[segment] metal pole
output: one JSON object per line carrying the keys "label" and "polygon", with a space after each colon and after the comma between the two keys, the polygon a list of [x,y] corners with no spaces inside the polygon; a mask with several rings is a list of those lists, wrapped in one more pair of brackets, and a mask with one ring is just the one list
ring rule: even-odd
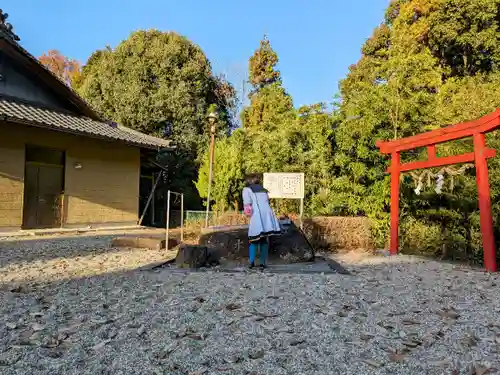
{"label": "metal pole", "polygon": [[170,211],[170,197],[171,193],[170,190],[168,190],[167,195],[167,203],[166,222],[166,229],[165,240],[166,238],[165,250],[168,250],[169,244],[169,229]]}
{"label": "metal pole", "polygon": [[61,202],[60,209],[60,228],[62,228],[64,227],[64,223],[65,213],[64,214],[65,206],[65,196],[64,192],[63,192],[60,197]]}
{"label": "metal pole", "polygon": [[205,225],[206,229],[208,226],[209,218],[211,189],[213,174],[213,166],[214,152],[215,136],[215,132],[214,125],[211,130],[211,139],[210,150],[209,171],[209,178],[208,187],[206,208]]}
{"label": "metal pole", "polygon": [[[154,227],[155,221],[155,201],[156,199],[155,194],[153,191],[152,196],[153,198],[151,202],[151,223]],[[155,175],[153,171],[152,176],[153,185],[156,185],[157,180],[155,180]],[[160,172],[158,176],[158,180],[161,175],[162,172]]]}
{"label": "metal pole", "polygon": [[303,218],[304,204],[304,200],[302,197],[300,200],[300,227],[303,231]]}
{"label": "metal pole", "polygon": [[181,194],[181,243],[183,242],[184,238],[184,202],[184,196],[185,195]]}

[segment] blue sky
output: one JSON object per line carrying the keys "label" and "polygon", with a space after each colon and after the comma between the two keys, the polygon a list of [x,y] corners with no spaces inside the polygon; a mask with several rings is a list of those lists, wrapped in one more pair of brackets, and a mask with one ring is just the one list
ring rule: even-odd
{"label": "blue sky", "polygon": [[330,102],[337,91],[338,81],[344,77],[350,64],[355,63],[360,55],[360,48],[364,41],[381,21],[389,0],[255,0],[249,1],[227,0],[176,0],[103,0],[69,1],[53,0],[2,0],[1,8],[10,15],[9,19],[25,48],[37,57],[49,49],[57,49],[65,55],[85,62],[92,52],[107,45],[114,47],[134,30],[153,28],[176,31],[201,46],[212,63],[215,72],[225,73],[237,88],[241,88],[241,83],[246,77],[248,58],[258,46],[263,34],[267,34],[280,59],[279,65],[285,87],[293,97],[296,106],[323,101]]}

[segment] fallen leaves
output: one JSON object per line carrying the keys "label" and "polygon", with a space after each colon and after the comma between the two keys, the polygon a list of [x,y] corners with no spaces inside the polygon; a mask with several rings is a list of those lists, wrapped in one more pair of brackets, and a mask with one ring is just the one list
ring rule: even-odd
{"label": "fallen leaves", "polygon": [[205,337],[203,335],[199,334],[189,334],[185,337],[191,338],[191,339],[200,341],[205,339]]}
{"label": "fallen leaves", "polygon": [[93,346],[91,349],[95,351],[99,351],[103,349],[107,344],[111,342],[111,340],[105,340]]}
{"label": "fallen leaves", "polygon": [[383,364],[372,359],[366,358],[368,359],[363,359],[362,362],[376,368],[379,368],[383,366]]}
{"label": "fallen leaves", "polygon": [[440,360],[428,362],[428,364],[434,367],[444,367],[449,365],[452,363],[451,359],[442,359],[444,360]]}
{"label": "fallen leaves", "polygon": [[24,345],[29,344],[28,341],[32,336],[33,336],[34,332],[32,329],[28,329],[21,332],[18,337],[21,344]]}
{"label": "fallen leaves", "polygon": [[22,294],[26,294],[29,293],[29,289],[26,288],[21,285],[15,285],[17,286],[13,286],[8,290],[12,293]]}
{"label": "fallen leaves", "polygon": [[102,325],[109,324],[113,322],[113,319],[108,318],[104,318],[98,317],[99,318],[95,318],[91,319],[91,322],[97,325]]}
{"label": "fallen leaves", "polygon": [[259,349],[252,349],[254,350],[250,350],[248,354],[249,358],[254,360],[258,359],[263,358],[265,354],[263,350]]}
{"label": "fallen leaves", "polygon": [[403,362],[405,355],[402,353],[394,352],[396,353],[393,353],[389,354],[389,359],[393,362]]}
{"label": "fallen leaves", "polygon": [[290,346],[297,346],[306,342],[306,340],[304,339],[294,339],[290,341]]}
{"label": "fallen leaves", "polygon": [[416,348],[422,345],[422,342],[416,339],[411,339],[403,342],[403,346],[404,344],[405,346],[413,349],[414,348]]}
{"label": "fallen leaves", "polygon": [[46,356],[50,358],[57,359],[62,357],[63,356],[63,352],[61,350],[51,349],[52,350],[47,350],[45,353]]}
{"label": "fallen leaves", "polygon": [[189,373],[189,375],[202,375],[207,373],[209,371],[206,369],[202,369],[204,370],[201,370],[194,372]]}
{"label": "fallen leaves", "polygon": [[478,345],[479,339],[474,333],[470,332],[464,336],[460,341],[463,344],[468,347],[473,347]]}
{"label": "fallen leaves", "polygon": [[156,357],[157,359],[162,360],[166,358],[171,354],[177,349],[177,344],[175,343],[171,343],[171,344],[166,346],[162,349],[160,350],[156,353]]}
{"label": "fallen leaves", "polygon": [[258,316],[255,319],[255,321],[263,321],[267,319],[272,318],[278,317],[281,315],[277,314],[269,314],[257,312],[254,314]]}
{"label": "fallen leaves", "polygon": [[418,325],[421,323],[419,322],[414,320],[408,319],[403,319],[401,323],[404,325],[410,326],[413,325]]}
{"label": "fallen leaves", "polygon": [[80,328],[82,324],[80,321],[69,326],[64,327],[59,329],[58,332],[61,334],[71,335],[77,332],[79,328]]}
{"label": "fallen leaves", "polygon": [[377,325],[382,328],[383,328],[388,331],[394,331],[396,328],[393,324],[381,322],[378,322]]}
{"label": "fallen leaves", "polygon": [[230,311],[234,311],[238,310],[242,308],[242,305],[240,304],[234,303],[230,303],[225,306],[226,310]]}
{"label": "fallen leaves", "polygon": [[448,308],[450,309],[444,309],[436,312],[436,314],[443,318],[447,319],[456,320],[459,318],[460,318],[460,314],[454,309],[452,308]]}
{"label": "fallen leaves", "polygon": [[365,341],[369,341],[374,338],[374,336],[369,334],[361,334],[360,337],[361,340]]}
{"label": "fallen leaves", "polygon": [[490,374],[496,371],[496,369],[487,366],[476,364],[471,368],[470,375],[483,375]]}
{"label": "fallen leaves", "polygon": [[5,366],[9,366],[13,365],[19,361],[20,359],[21,361],[22,355],[18,352],[8,351],[6,352],[0,353],[0,368]]}
{"label": "fallen leaves", "polygon": [[63,341],[58,339],[60,338],[54,337],[49,337],[42,345],[42,347],[51,349],[53,348],[57,348],[62,342]]}
{"label": "fallen leaves", "polygon": [[191,328],[186,328],[188,329],[183,330],[175,335],[175,338],[180,339],[185,338],[189,338],[193,340],[201,341],[206,339],[206,334],[197,332]]}
{"label": "fallen leaves", "polygon": [[235,364],[240,363],[244,361],[244,359],[241,355],[237,354],[233,354],[225,358],[224,359],[225,362],[231,364]]}
{"label": "fallen leaves", "polygon": [[144,325],[142,325],[138,328],[137,332],[137,335],[140,336],[141,336],[145,333],[146,329]]}
{"label": "fallen leaves", "polygon": [[41,331],[45,329],[45,325],[44,325],[37,323],[33,323],[32,326],[33,331],[36,332]]}

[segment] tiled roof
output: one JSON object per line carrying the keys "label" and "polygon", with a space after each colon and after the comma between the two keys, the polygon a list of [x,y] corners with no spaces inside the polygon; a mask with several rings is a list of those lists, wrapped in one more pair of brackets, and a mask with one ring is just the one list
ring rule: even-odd
{"label": "tiled roof", "polygon": [[0,35],[7,37],[13,40],[14,41],[18,41],[20,40],[18,36],[13,32],[13,28],[11,24],[7,21],[8,17],[8,13],[4,13],[2,9],[0,9]]}
{"label": "tiled roof", "polygon": [[73,115],[48,109],[38,107],[10,100],[4,98],[0,98],[0,119],[3,119],[15,122],[22,122],[27,124],[61,131],[80,135],[100,138],[108,140],[119,141],[140,147],[155,149],[169,147],[169,141],[144,134],[121,125],[113,126],[107,123],[97,121],[84,117],[80,117]]}

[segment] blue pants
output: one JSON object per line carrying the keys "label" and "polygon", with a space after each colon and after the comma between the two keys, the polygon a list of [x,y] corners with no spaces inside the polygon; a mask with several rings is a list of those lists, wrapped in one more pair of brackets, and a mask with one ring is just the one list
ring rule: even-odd
{"label": "blue pants", "polygon": [[260,246],[260,264],[262,265],[266,265],[267,258],[268,254],[268,245],[267,238],[261,238],[260,240],[252,242],[250,242],[249,249],[249,253],[250,263],[253,264],[255,263],[256,253],[257,255],[257,250]]}

